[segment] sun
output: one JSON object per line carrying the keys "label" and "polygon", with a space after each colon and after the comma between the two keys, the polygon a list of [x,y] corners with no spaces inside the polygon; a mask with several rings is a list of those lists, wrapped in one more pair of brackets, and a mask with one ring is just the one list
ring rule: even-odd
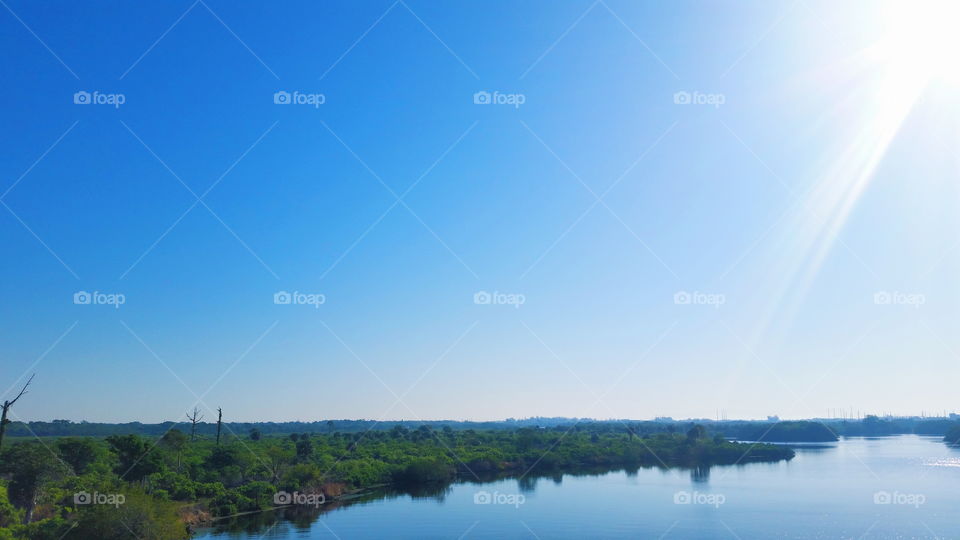
{"label": "sun", "polygon": [[925,83],[938,82],[960,83],[960,0],[893,0],[881,6],[881,21],[883,36],[877,50],[878,54],[885,55],[895,75],[919,79]]}
{"label": "sun", "polygon": [[[771,290],[751,338],[755,344],[772,330],[774,316],[788,318],[796,312],[836,244],[843,244],[841,236],[848,219],[870,185],[905,124],[919,107],[947,122],[960,122],[956,107],[942,99],[955,101],[960,83],[960,0],[865,0],[861,3],[831,2],[843,20],[850,23],[849,33],[836,43],[836,52],[827,63],[813,70],[812,80],[817,89],[831,99],[830,105],[819,111],[817,126],[830,126],[822,132],[822,150],[809,158],[810,166],[804,174],[810,178],[810,186],[796,212],[785,223],[779,245],[790,246],[778,253],[772,267]],[[934,86],[946,91],[928,92]]]}

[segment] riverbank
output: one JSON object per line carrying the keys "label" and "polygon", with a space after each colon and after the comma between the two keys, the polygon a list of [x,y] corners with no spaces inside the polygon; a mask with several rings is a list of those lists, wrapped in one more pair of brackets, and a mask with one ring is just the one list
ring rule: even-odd
{"label": "riverbank", "polygon": [[[787,462],[711,467],[708,472],[682,468],[647,467],[620,469],[591,468],[570,473],[501,476],[459,477],[455,483],[432,490],[378,491],[359,501],[329,508],[301,508],[221,522],[199,533],[194,540],[252,540],[266,536],[278,540],[313,538],[372,539],[458,538],[466,533],[471,539],[532,538],[575,540],[579,538],[699,540],[705,538],[734,538],[731,529],[739,538],[856,538],[869,530],[868,538],[949,538],[955,527],[956,486],[960,479],[960,450],[948,449],[938,437],[896,436],[879,438],[844,438],[828,447],[797,447],[795,458]],[[925,494],[924,504],[899,508],[875,503],[877,493]],[[498,504],[498,497],[524,495],[520,506]],[[477,496],[491,495],[488,504],[477,503]]]}
{"label": "riverbank", "polygon": [[[339,504],[381,485],[411,491],[427,491],[452,483],[455,479],[505,474],[559,474],[584,468],[689,467],[786,460],[795,456],[791,448],[763,443],[735,443],[694,424],[686,433],[650,433],[575,426],[566,430],[524,428],[511,431],[435,430],[426,425],[411,431],[399,426],[389,431],[327,435],[293,434],[283,437],[264,437],[252,431],[247,438],[223,437],[221,441],[191,437],[174,429],[155,440],[133,435],[116,435],[105,438],[64,438],[48,442],[18,442],[5,451],[0,460],[6,475],[2,487],[30,484],[34,491],[27,496],[6,497],[6,489],[0,493],[0,529],[9,528],[12,538],[44,538],[48,531],[63,533],[72,529],[90,537],[112,538],[106,531],[123,529],[121,523],[129,525],[141,537],[186,538],[188,529],[226,518],[264,511],[289,504],[301,506]],[[88,503],[92,497],[125,501],[115,507]]]}

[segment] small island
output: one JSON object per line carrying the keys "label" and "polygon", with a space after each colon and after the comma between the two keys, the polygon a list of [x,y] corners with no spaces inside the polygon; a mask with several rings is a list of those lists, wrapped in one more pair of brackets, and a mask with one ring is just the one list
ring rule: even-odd
{"label": "small island", "polygon": [[139,538],[188,538],[193,527],[234,515],[298,504],[320,505],[353,497],[370,489],[387,486],[419,488],[504,475],[555,474],[599,467],[695,467],[789,460],[795,455],[791,449],[773,444],[732,442],[695,424],[686,432],[639,433],[628,427],[599,424],[548,428],[527,427],[509,430],[435,429],[425,424],[413,430],[398,424],[391,429],[349,433],[307,433],[265,436],[255,429],[244,435],[202,436],[173,429],[156,438],[134,434],[93,437],[67,437],[11,442],[0,455],[0,538],[58,539],[69,530],[75,538],[128,538],[131,531]]}

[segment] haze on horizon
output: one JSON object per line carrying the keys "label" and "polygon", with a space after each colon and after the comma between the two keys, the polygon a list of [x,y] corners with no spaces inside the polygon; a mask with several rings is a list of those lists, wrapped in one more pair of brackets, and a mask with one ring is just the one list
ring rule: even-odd
{"label": "haze on horizon", "polygon": [[558,4],[548,11],[510,3],[448,5],[424,2],[306,3],[290,9],[211,1],[119,6],[109,12],[12,0],[0,16],[0,53],[6,66],[0,165],[0,324],[0,389],[15,393],[32,372],[38,375],[10,419],[108,422],[180,420],[198,402],[205,413],[222,406],[226,421],[352,419],[500,419],[512,417],[677,418],[812,418],[834,409],[913,415],[955,412],[960,307],[958,73],[941,51],[955,51],[952,31],[916,33],[902,14],[861,2],[630,3],[611,0]]}

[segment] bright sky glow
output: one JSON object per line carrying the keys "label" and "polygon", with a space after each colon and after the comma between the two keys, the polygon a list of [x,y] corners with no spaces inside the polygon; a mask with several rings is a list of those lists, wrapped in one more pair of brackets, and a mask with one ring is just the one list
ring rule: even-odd
{"label": "bright sky glow", "polygon": [[[179,418],[197,402],[237,419],[593,417],[808,417],[839,409],[937,415],[953,407],[960,355],[960,287],[955,277],[960,269],[960,106],[960,5],[956,2],[812,2],[567,2],[550,4],[310,3],[285,9],[220,2],[120,6],[110,11],[12,0],[0,14],[0,60],[8,77],[0,93],[4,122],[0,135],[0,293],[2,390],[36,371],[37,378],[17,413],[28,419],[159,420]],[[124,296],[119,307],[73,302],[80,291]]]}

